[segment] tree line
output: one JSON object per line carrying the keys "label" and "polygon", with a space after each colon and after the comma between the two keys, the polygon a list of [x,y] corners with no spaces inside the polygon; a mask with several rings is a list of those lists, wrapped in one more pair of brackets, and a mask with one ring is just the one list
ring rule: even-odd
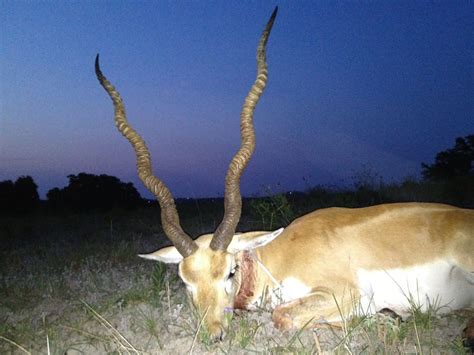
{"label": "tree line", "polygon": [[[104,211],[116,208],[134,209],[143,205],[144,201],[132,183],[124,183],[114,176],[80,173],[76,175],[68,175],[69,183],[65,188],[54,188],[48,191],[46,201],[41,201],[37,190],[37,186],[32,177],[28,176],[19,177],[16,181],[7,180],[0,182],[0,215],[32,213],[41,207],[57,211],[81,211],[100,210]],[[468,181],[468,186],[474,186],[474,135],[456,138],[454,147],[438,153],[433,164],[422,164],[422,172],[423,180],[429,182],[450,180],[460,178]]]}
{"label": "tree line", "polygon": [[21,214],[33,212],[40,207],[56,211],[80,211],[99,210],[105,211],[115,208],[133,209],[142,205],[144,201],[132,183],[125,183],[121,181],[116,177],[102,174],[98,175],[83,173],[76,175],[68,175],[69,184],[63,188],[54,188],[48,191],[46,197],[46,201],[41,201],[37,190],[37,186],[32,177],[28,176],[19,177],[15,182],[8,180],[0,182],[0,213],[5,214]]}

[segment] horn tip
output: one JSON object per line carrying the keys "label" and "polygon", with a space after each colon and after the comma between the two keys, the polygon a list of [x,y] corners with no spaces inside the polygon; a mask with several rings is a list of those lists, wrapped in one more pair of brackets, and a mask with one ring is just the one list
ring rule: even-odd
{"label": "horn tip", "polygon": [[278,12],[278,6],[276,6],[273,11],[271,16],[268,22],[268,25],[267,25],[270,30],[272,27]]}
{"label": "horn tip", "polygon": [[275,6],[274,10],[271,16],[272,20],[273,19],[276,17],[278,10],[278,6]]}
{"label": "horn tip", "polygon": [[95,60],[95,71],[98,78],[101,78],[103,76],[100,68],[99,59],[99,53],[97,53]]}

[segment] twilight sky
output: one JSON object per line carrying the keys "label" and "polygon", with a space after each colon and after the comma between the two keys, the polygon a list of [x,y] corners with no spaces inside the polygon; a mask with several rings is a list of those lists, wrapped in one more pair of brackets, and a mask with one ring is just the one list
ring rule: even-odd
{"label": "twilight sky", "polygon": [[265,192],[263,186],[270,186],[273,191],[304,189],[317,184],[341,185],[351,183],[351,177],[368,167],[382,176],[386,182],[419,175],[421,162],[431,163],[436,153],[453,146],[455,138],[474,133],[474,3],[470,1],[409,1],[211,1],[0,1],[0,180],[15,179],[21,175],[32,175],[43,197],[50,188],[67,185],[67,175],[82,172],[113,175],[133,183],[144,197],[150,197],[136,177],[134,154],[129,144],[114,127],[112,103],[96,79],[93,66],[96,53],[100,53],[102,70],[123,95],[130,123],[142,134],[151,151],[155,173],[163,179],[176,197],[220,196],[223,192],[224,177],[229,161],[239,145],[239,113],[244,98],[256,74],[255,54],[258,38],[275,5],[279,5],[279,12],[267,49],[269,80],[267,89],[255,112],[257,151],[242,178],[243,195]]}

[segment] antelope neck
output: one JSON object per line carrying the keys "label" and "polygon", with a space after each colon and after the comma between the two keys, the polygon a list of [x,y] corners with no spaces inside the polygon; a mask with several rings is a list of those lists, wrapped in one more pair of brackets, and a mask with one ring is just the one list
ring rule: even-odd
{"label": "antelope neck", "polygon": [[247,309],[247,307],[251,302],[254,295],[255,288],[256,274],[255,262],[252,256],[250,251],[244,251],[241,253],[240,266],[240,287],[238,292],[234,300],[234,309]]}
{"label": "antelope neck", "polygon": [[275,283],[276,287],[274,290],[280,289],[281,285],[275,278],[268,269],[258,258],[252,250],[248,251],[246,250],[241,253],[240,262],[240,287],[234,301],[234,309],[247,309],[254,297],[255,291],[257,272],[257,268],[260,267],[267,276]]}

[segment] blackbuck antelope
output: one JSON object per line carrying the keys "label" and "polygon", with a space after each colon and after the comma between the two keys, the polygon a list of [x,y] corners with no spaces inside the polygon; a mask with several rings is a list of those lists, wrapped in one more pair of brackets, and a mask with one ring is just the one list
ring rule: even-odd
{"label": "blackbuck antelope", "polygon": [[168,263],[179,263],[179,273],[194,304],[205,318],[204,322],[213,337],[222,338],[226,323],[225,311],[236,309],[252,309],[266,301],[272,306],[274,324],[281,329],[301,327],[308,323],[337,325],[346,317],[360,313],[369,314],[388,308],[402,316],[407,315],[414,303],[424,309],[437,305],[443,312],[474,306],[474,211],[441,204],[425,203],[396,203],[356,209],[342,208],[321,209],[297,219],[287,227],[273,232],[249,232],[240,234],[235,232],[241,213],[240,177],[254,151],[255,139],[253,124],[253,113],[267,82],[266,44],[277,13],[276,8],[264,29],[257,50],[257,77],[244,102],[241,114],[241,147],[231,161],[225,180],[225,215],[213,235],[203,235],[194,240],[183,231],[172,195],[163,182],[152,173],[150,155],[144,141],[128,123],[120,94],[101,72],[97,55],[95,67],[98,80],[110,96],[114,105],[116,126],[132,145],[136,153],[138,174],[143,183],[156,197],[160,204],[162,228],[174,246],[164,248],[142,257]]}

